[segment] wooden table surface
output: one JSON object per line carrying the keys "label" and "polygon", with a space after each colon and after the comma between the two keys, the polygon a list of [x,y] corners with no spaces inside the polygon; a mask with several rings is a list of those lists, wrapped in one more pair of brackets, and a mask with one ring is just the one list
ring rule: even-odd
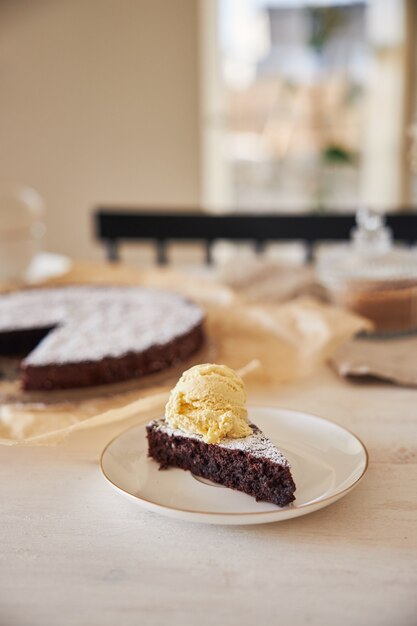
{"label": "wooden table surface", "polygon": [[74,435],[66,444],[55,448],[1,448],[0,494],[1,498],[0,626],[22,626],[198,624],[248,624],[410,626],[417,624],[417,390],[374,383],[353,384],[339,379],[325,367],[311,379],[252,395],[249,401],[309,411],[345,425],[359,435],[370,451],[370,464],[367,476],[352,493],[326,509],[297,519],[261,526],[221,527],[180,522],[148,513],[110,488],[99,473],[98,460],[101,449],[113,434],[114,426]]}

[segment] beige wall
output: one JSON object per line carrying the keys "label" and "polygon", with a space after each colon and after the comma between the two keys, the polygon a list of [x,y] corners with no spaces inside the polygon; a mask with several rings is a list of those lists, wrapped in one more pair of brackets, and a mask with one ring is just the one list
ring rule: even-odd
{"label": "beige wall", "polygon": [[101,251],[92,243],[90,228],[90,210],[99,203],[196,205],[200,200],[199,168],[197,21],[197,0],[3,0],[0,4],[0,178],[34,185],[44,197],[47,205],[48,249],[80,257],[99,256]]}

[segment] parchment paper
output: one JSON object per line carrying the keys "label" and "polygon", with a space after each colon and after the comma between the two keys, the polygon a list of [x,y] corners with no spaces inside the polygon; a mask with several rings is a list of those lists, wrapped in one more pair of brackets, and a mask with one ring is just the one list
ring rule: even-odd
{"label": "parchment paper", "polygon": [[317,282],[314,266],[303,264],[287,264],[277,260],[258,256],[248,258],[242,257],[237,260],[233,258],[225,260],[216,266],[216,274],[220,283],[233,289],[236,294],[247,302],[281,303],[298,297],[307,295],[326,300],[326,293],[323,287]]}
{"label": "parchment paper", "polygon": [[336,348],[368,325],[364,319],[307,298],[301,298],[285,304],[273,304],[265,305],[246,302],[230,288],[208,279],[198,278],[168,269],[141,270],[123,265],[89,264],[78,263],[63,277],[49,281],[47,285],[81,284],[90,283],[151,285],[169,289],[186,295],[199,302],[206,312],[207,346],[187,364],[141,382],[133,381],[122,385],[104,386],[84,391],[27,394],[21,391],[12,362],[8,370],[3,368],[6,378],[0,381],[0,444],[57,444],[73,431],[118,422],[137,416],[138,421],[163,410],[169,391],[183,369],[196,362],[217,361],[238,369],[246,367],[246,384],[277,384],[309,375],[319,363],[327,359]]}

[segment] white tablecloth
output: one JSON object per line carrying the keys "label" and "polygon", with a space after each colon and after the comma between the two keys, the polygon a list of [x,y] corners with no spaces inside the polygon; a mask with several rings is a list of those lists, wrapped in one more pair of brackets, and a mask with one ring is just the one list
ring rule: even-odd
{"label": "white tablecloth", "polygon": [[111,427],[76,434],[64,446],[53,448],[0,448],[1,469],[0,478],[1,509],[0,622],[3,626],[171,625],[197,624],[248,625],[254,624],[404,626],[416,624],[417,555],[416,424],[417,390],[378,384],[353,384],[339,379],[325,367],[314,378],[251,396],[249,402],[275,405],[308,411],[336,421],[355,431],[367,444],[370,454],[369,473],[355,491],[332,506],[305,517],[264,526],[242,527],[223,527],[195,525],[149,514],[111,489],[99,473],[98,462],[100,451],[113,434]]}

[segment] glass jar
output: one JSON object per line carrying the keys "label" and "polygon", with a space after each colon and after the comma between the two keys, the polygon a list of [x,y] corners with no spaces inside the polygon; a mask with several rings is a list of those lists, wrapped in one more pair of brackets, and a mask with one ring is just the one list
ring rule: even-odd
{"label": "glass jar", "polygon": [[332,302],[348,309],[372,321],[374,330],[369,334],[376,336],[396,336],[417,332],[417,251],[393,244],[391,230],[385,226],[382,215],[362,209],[357,213],[357,227],[353,230],[351,242],[320,253],[317,265],[318,279],[326,289]]}
{"label": "glass jar", "polygon": [[44,205],[40,196],[34,189],[20,185],[0,184],[0,281],[14,281],[22,279],[31,262],[40,250],[40,241],[45,231],[44,220]]}

